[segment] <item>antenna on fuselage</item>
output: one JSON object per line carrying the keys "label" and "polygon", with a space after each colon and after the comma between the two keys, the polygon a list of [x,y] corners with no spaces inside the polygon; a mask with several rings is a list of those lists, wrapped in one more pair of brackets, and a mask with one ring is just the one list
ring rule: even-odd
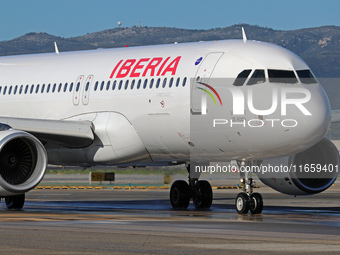
{"label": "antenna on fuselage", "polygon": [[54,42],[55,49],[55,53],[59,55],[59,50],[56,42]]}
{"label": "antenna on fuselage", "polygon": [[242,26],[242,30],[243,42],[246,43],[247,41],[247,39],[245,31],[243,27]]}

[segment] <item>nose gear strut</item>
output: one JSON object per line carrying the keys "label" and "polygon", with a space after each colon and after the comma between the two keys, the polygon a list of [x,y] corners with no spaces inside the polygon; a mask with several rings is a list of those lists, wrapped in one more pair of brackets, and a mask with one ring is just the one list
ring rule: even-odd
{"label": "nose gear strut", "polygon": [[232,161],[231,164],[236,167],[241,176],[240,182],[243,183],[243,192],[239,193],[236,198],[235,203],[236,210],[238,214],[247,214],[249,210],[253,214],[260,214],[263,209],[263,200],[261,194],[253,192],[253,187],[255,183],[252,177],[251,179],[252,171],[252,166],[260,164],[256,160],[255,162],[249,161]]}

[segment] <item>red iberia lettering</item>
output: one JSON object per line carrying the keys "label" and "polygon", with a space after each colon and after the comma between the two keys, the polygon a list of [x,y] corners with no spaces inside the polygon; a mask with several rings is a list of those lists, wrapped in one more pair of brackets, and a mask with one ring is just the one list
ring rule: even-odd
{"label": "red iberia lettering", "polygon": [[163,73],[162,71],[162,76],[164,76],[167,72],[171,72],[172,75],[175,75],[179,61],[180,61],[181,57],[180,56],[176,58],[164,69]]}
{"label": "red iberia lettering", "polygon": [[150,69],[150,76],[154,76],[155,72],[155,68],[162,62],[163,58],[159,57],[160,58],[153,58],[146,67],[143,73],[143,77],[146,76],[147,73]]}
{"label": "red iberia lettering", "polygon": [[141,69],[145,66],[140,63],[149,61],[150,58],[143,58],[139,60],[133,69],[130,75],[130,77],[139,77],[140,75],[140,73],[136,73],[136,70]]}
{"label": "red iberia lettering", "polygon": [[110,79],[113,78],[114,75],[116,71],[120,65],[123,61],[124,60],[120,60],[113,70],[111,74]]}
{"label": "red iberia lettering", "polygon": [[164,58],[160,57],[149,58],[133,59],[121,60],[117,63],[112,72],[110,76],[110,80],[115,77],[117,78],[134,77],[132,78],[140,77],[144,77],[148,75],[152,77],[155,76],[163,76],[168,74],[175,75],[177,70],[178,65],[181,59],[181,56],[178,56],[171,61],[171,57]]}
{"label": "red iberia lettering", "polygon": [[129,73],[131,69],[131,68],[136,61],[135,59],[130,59],[126,60],[122,66],[117,74],[116,78],[122,78],[126,77]]}
{"label": "red iberia lettering", "polygon": [[159,76],[162,70],[167,62],[170,58],[169,56],[168,58],[166,58],[164,62],[162,64],[157,73],[157,76]]}

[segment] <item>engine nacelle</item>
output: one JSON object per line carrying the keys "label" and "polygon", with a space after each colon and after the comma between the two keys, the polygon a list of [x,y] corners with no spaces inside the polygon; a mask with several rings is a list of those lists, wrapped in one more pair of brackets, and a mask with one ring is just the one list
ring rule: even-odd
{"label": "engine nacelle", "polygon": [[319,143],[304,151],[290,156],[265,160],[262,163],[262,168],[257,173],[258,177],[263,183],[276,190],[282,193],[292,195],[309,195],[319,193],[330,187],[335,181],[338,175],[339,159],[339,151],[332,142],[325,138],[323,138]]}
{"label": "engine nacelle", "polygon": [[0,196],[8,196],[26,193],[28,191],[34,188],[43,179],[47,166],[47,155],[44,147],[37,138],[25,132],[11,129],[8,130],[0,131]]}

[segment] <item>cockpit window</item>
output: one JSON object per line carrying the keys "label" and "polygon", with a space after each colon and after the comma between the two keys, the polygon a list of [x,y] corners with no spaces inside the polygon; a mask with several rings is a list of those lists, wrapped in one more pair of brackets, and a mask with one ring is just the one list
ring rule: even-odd
{"label": "cockpit window", "polygon": [[233,85],[238,86],[242,86],[248,77],[251,71],[250,69],[248,70],[244,70],[240,73],[239,74],[233,84]]}
{"label": "cockpit window", "polygon": [[307,70],[298,70],[296,71],[301,82],[305,84],[310,84],[317,83],[317,82],[313,75],[309,69],[305,69]]}
{"label": "cockpit window", "polygon": [[268,70],[269,82],[278,83],[287,83],[292,84],[297,83],[297,79],[294,73],[294,71],[284,70],[276,70],[270,69]]}
{"label": "cockpit window", "polygon": [[263,83],[267,80],[265,78],[265,74],[264,70],[256,69],[258,70],[255,70],[247,84],[248,85],[253,85],[261,83]]}

